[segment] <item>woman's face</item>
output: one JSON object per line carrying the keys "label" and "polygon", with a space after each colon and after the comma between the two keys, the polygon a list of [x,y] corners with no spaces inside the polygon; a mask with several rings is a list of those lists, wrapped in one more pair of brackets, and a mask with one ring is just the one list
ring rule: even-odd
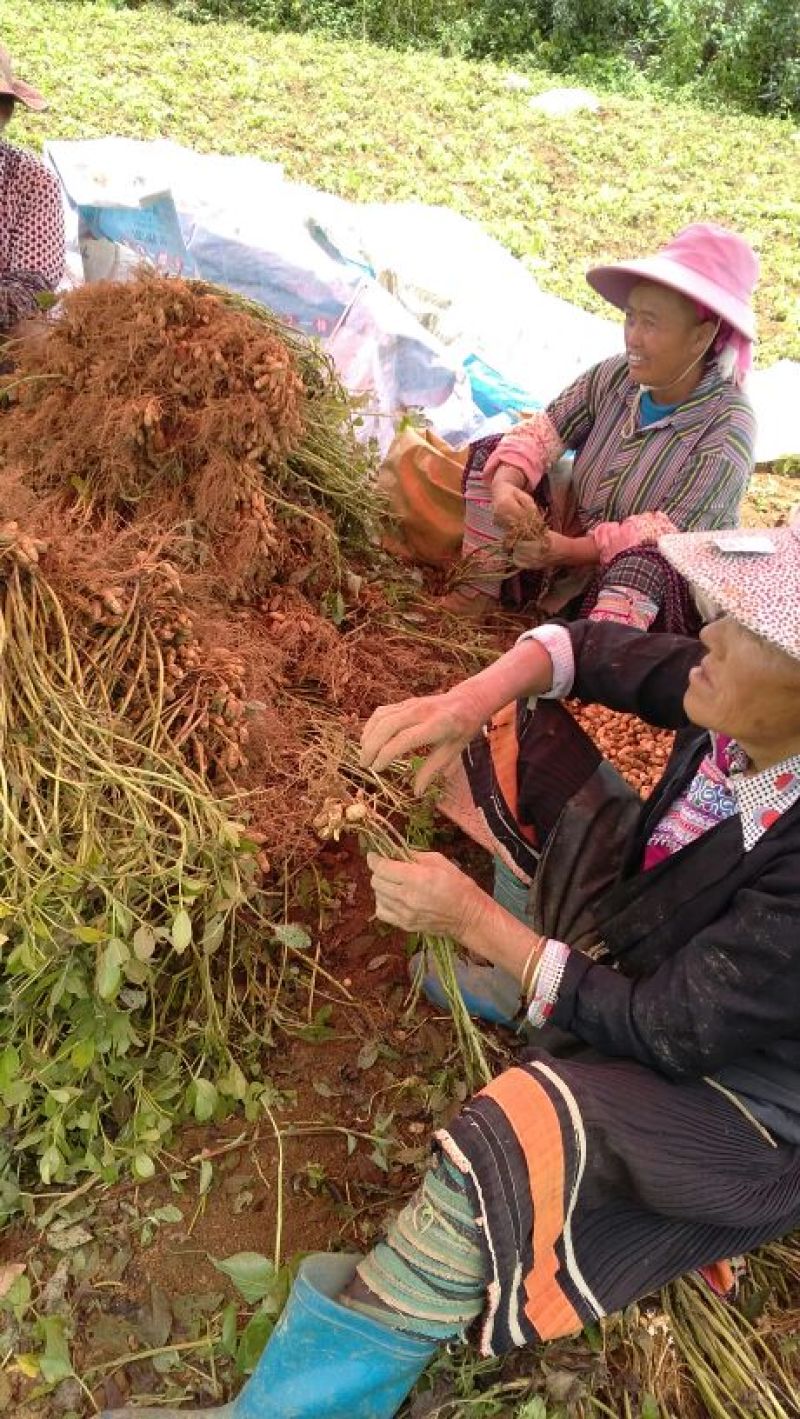
{"label": "woman's face", "polygon": [[627,302],[625,316],[625,342],[630,374],[635,381],[654,389],[667,388],[680,379],[694,360],[700,363],[713,338],[715,326],[711,321],[698,322],[695,305],[679,293],[653,283],[643,282],[633,287]]}
{"label": "woman's face", "polygon": [[723,617],[703,627],[700,638],[707,651],[700,665],[691,671],[684,701],[685,711],[694,724],[734,737],[759,769],[800,752],[800,662],[747,630],[729,617]]}

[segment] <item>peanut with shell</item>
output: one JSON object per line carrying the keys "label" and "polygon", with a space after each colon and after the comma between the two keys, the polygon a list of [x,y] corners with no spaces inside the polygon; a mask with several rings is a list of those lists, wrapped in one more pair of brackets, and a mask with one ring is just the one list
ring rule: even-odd
{"label": "peanut with shell", "polygon": [[648,796],[663,775],[672,746],[673,736],[671,732],[649,726],[635,716],[598,706],[591,706],[575,702],[569,706],[572,715],[601,751],[606,759],[616,768],[633,788],[643,796]]}

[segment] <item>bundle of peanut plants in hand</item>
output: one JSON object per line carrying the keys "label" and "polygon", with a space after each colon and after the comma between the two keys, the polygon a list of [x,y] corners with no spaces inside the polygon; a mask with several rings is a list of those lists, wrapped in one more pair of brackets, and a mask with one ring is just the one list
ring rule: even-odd
{"label": "bundle of peanut plants in hand", "polygon": [[482,582],[493,583],[499,578],[503,580],[519,571],[519,566],[515,559],[515,551],[520,543],[530,543],[543,553],[547,550],[551,530],[544,512],[531,499],[528,507],[517,509],[515,517],[505,525],[501,542],[488,550],[480,548],[468,553],[449,568],[447,579],[448,590],[456,590],[465,583],[480,585]]}
{"label": "bundle of peanut plants in hand", "polygon": [[[338,841],[343,833],[355,833],[366,849],[390,858],[413,862],[414,850],[392,822],[391,811],[406,807],[402,797],[388,788],[378,775],[370,774],[372,793],[359,790],[352,796],[345,787],[333,797],[326,798],[313,824],[322,839]],[[435,969],[448,1002],[466,1084],[471,1090],[487,1083],[492,1076],[485,1054],[481,1034],[468,1013],[456,977],[456,953],[454,944],[449,938],[422,933],[420,937],[422,956],[428,967]]]}

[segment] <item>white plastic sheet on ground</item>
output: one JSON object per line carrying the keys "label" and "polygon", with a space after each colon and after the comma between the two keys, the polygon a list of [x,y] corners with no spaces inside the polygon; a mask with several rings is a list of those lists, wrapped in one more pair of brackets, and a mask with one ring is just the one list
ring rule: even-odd
{"label": "white plastic sheet on ground", "polygon": [[[421,409],[436,431],[455,444],[510,422],[521,409],[540,407],[586,368],[622,348],[621,322],[593,315],[542,291],[524,265],[474,223],[449,209],[416,203],[355,204],[286,179],[280,166],[251,158],[196,153],[166,140],[150,142],[112,138],[48,144],[47,155],[62,180],[66,195],[72,279],[123,276],[144,256],[163,268],[201,275],[272,307],[293,325],[317,336],[330,352],[348,389],[366,396],[364,431],[387,449],[397,417],[409,409]],[[751,390],[759,420],[757,456],[763,461],[800,452],[800,365],[784,361],[753,376]]]}

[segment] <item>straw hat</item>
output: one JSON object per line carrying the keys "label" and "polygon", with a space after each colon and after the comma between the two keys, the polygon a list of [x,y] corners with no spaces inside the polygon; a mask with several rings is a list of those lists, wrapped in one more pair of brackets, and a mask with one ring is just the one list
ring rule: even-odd
{"label": "straw hat", "polygon": [[746,529],[663,535],[657,544],[665,557],[693,586],[710,598],[715,605],[745,627],[794,658],[800,660],[800,510],[794,508],[787,527],[764,530]]}
{"label": "straw hat", "polygon": [[30,85],[14,77],[11,56],[4,47],[0,44],[0,96],[9,96],[22,103],[31,110],[39,112],[47,108],[47,102],[41,93]]}
{"label": "straw hat", "polygon": [[683,229],[652,257],[593,267],[587,273],[587,282],[617,308],[625,309],[633,286],[642,281],[650,281],[673,289],[706,307],[750,341],[755,338],[755,319],[752,307],[752,296],[759,274],[758,259],[749,245],[742,237],[714,223],[695,223]]}

